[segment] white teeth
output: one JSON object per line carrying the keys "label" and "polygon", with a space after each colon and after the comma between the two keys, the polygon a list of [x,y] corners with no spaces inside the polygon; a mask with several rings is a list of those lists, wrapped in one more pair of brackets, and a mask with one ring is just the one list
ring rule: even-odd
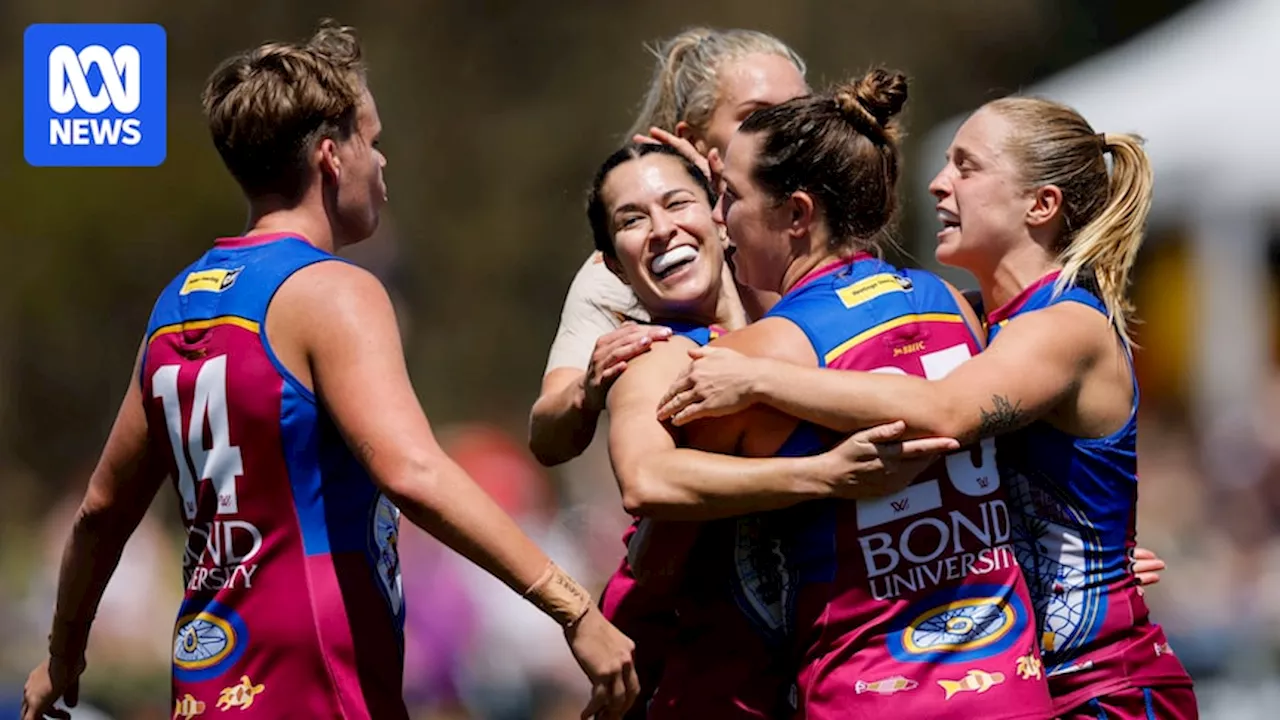
{"label": "white teeth", "polygon": [[697,257],[697,249],[687,245],[683,245],[671,249],[653,258],[650,263],[650,269],[655,274],[660,275],[675,266],[684,262],[691,261]]}
{"label": "white teeth", "polygon": [[945,227],[958,226],[960,223],[960,218],[955,214],[946,210],[939,209],[937,212],[937,216],[940,223]]}

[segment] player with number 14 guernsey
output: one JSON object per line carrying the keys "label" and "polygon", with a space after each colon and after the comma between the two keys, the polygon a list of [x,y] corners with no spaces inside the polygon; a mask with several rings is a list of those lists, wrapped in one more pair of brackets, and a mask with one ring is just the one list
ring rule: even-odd
{"label": "player with number 14 guernsey", "polygon": [[386,194],[380,120],[353,30],[327,23],[305,44],[268,43],[230,58],[212,75],[203,98],[215,145],[249,200],[249,226],[242,236],[223,238],[170,281],[154,305],[124,400],[64,552],[48,659],[32,672],[24,689],[23,720],[66,716],[53,701],[75,703],[93,615],[125,543],[167,477],[171,479],[187,538],[183,561],[184,599],[176,615],[172,640],[173,719],[233,712],[236,718],[323,718],[408,720],[402,695],[405,615],[397,548],[400,513],[507,584],[563,626],[568,646],[594,687],[583,717],[621,718],[638,693],[631,642],[603,618],[586,591],[555,565],[438,445],[409,380],[393,307],[376,277],[334,253],[373,235]]}

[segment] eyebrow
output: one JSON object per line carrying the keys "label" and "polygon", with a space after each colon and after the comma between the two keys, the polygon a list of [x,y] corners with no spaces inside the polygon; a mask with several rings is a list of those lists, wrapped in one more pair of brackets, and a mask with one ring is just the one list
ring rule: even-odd
{"label": "eyebrow", "polygon": [[956,146],[947,152],[947,158],[952,162],[959,162],[964,159],[974,157],[973,153],[963,146]]}
{"label": "eyebrow", "polygon": [[739,110],[748,109],[752,110],[752,111],[772,106],[772,103],[759,99],[752,99],[740,103],[737,107]]}
{"label": "eyebrow", "polygon": [[[660,197],[660,201],[664,203],[668,201],[677,194],[682,193],[694,194],[692,190],[685,188],[675,188],[666,192]],[[636,203],[627,203],[616,208],[613,213],[615,216],[619,213],[633,211],[641,211],[642,207]]]}

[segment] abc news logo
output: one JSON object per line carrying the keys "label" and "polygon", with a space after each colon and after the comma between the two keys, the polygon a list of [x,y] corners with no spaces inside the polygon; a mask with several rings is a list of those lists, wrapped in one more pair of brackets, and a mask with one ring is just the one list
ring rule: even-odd
{"label": "abc news logo", "polygon": [[[77,108],[95,116],[111,108],[124,116],[135,112],[141,103],[140,55],[136,47],[123,44],[112,53],[100,45],[91,45],[77,52],[68,45],[58,45],[49,54],[49,107],[56,113],[64,116]],[[136,117],[99,118],[63,118],[50,118],[50,145],[115,145],[119,143],[136,146],[142,139],[142,122]],[[95,93],[90,89],[86,72],[95,67],[101,74],[101,88]]]}
{"label": "abc news logo", "polygon": [[40,24],[29,26],[24,37],[24,149],[29,164],[37,166],[156,166],[163,161],[166,151],[166,36],[160,25],[82,24]]}

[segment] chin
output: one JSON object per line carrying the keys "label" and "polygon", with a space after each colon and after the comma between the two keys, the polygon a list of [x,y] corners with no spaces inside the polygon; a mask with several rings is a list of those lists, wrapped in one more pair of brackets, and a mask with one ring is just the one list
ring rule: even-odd
{"label": "chin", "polygon": [[960,266],[962,263],[963,252],[956,242],[952,241],[948,241],[939,244],[935,249],[935,258],[939,263],[949,266]]}

